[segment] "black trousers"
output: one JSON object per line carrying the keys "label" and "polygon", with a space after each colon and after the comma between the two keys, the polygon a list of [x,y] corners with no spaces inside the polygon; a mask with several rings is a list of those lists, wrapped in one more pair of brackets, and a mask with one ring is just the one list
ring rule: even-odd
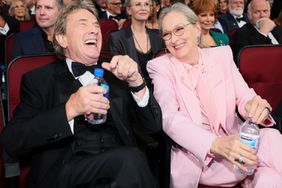
{"label": "black trousers", "polygon": [[56,187],[59,188],[108,188],[157,188],[155,180],[149,168],[145,155],[135,147],[121,145],[117,140],[114,135],[102,132],[95,136],[97,140],[96,144],[92,138],[91,144],[83,138],[84,141],[79,140],[74,147],[71,155],[68,160],[64,163],[62,171],[61,171],[59,180]]}

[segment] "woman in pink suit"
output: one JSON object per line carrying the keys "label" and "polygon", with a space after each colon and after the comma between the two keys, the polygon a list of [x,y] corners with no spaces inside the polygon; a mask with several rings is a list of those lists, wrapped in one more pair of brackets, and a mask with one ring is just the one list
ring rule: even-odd
{"label": "woman in pink suit", "polygon": [[[267,127],[273,125],[274,121],[269,114],[271,108],[268,102],[259,96],[251,89],[246,84],[234,63],[230,46],[200,49],[197,45],[197,39],[200,35],[200,27],[197,20],[197,16],[187,6],[177,3],[171,7],[165,9],[161,12],[159,22],[162,35],[169,53],[149,61],[147,68],[154,85],[154,94],[162,109],[163,115],[163,129],[180,147],[172,147],[171,160],[171,188],[196,188],[199,184],[229,187],[241,183],[242,187],[251,188],[282,187],[282,137],[277,130],[266,128],[260,130],[260,143],[258,151],[239,141],[238,133],[241,121],[236,114],[236,108],[243,118],[251,117],[252,121]],[[258,166],[253,175],[249,176],[242,175],[234,170],[234,165],[246,171],[244,164]]]}

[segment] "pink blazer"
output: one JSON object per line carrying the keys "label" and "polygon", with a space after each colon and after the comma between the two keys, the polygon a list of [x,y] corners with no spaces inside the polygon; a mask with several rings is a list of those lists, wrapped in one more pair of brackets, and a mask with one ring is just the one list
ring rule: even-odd
{"label": "pink blazer", "polygon": [[[202,122],[201,110],[197,101],[194,90],[191,86],[190,82],[187,78],[187,70],[183,68],[183,63],[168,54],[149,61],[147,67],[149,74],[153,81],[154,87],[154,95],[161,107],[163,115],[163,129],[174,141],[186,149],[186,152],[178,150],[172,150],[171,159],[171,185],[180,185],[172,187],[197,187],[202,170],[212,159],[208,154],[213,140],[218,136],[211,131],[205,129],[201,126]],[[235,112],[237,106],[240,114],[243,116],[247,115],[244,107],[247,101],[251,99],[255,94],[254,90],[249,88],[239,72],[233,61],[232,51],[229,46],[200,49],[200,60],[205,66],[209,84],[211,89],[211,93],[206,93],[207,97],[214,96],[214,108],[219,114],[212,121],[221,126],[228,135],[238,134],[238,125],[240,121]]]}

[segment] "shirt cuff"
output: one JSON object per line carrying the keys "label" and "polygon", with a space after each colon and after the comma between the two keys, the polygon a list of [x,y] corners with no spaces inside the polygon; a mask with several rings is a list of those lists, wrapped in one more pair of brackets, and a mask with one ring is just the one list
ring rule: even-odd
{"label": "shirt cuff", "polygon": [[146,85],[146,90],[144,95],[142,99],[136,95],[132,92],[131,93],[134,99],[139,107],[143,107],[147,106],[147,105],[149,101],[149,90]]}
{"label": "shirt cuff", "polygon": [[3,28],[1,26],[0,29],[0,33],[3,35],[7,35],[7,33],[8,33],[10,28],[9,27],[7,23],[6,23]]}

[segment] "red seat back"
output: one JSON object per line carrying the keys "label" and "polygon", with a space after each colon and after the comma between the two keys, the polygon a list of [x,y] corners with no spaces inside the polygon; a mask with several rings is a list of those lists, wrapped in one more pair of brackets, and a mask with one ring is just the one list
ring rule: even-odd
{"label": "red seat back", "polygon": [[110,34],[113,32],[118,30],[118,26],[117,22],[111,19],[100,19],[99,21],[101,29],[103,41],[102,44],[102,49],[100,50],[104,51],[108,51],[109,50],[108,46]]}
{"label": "red seat back", "polygon": [[19,31],[22,32],[23,32],[32,28],[35,26],[35,21],[33,20],[29,20],[31,21],[20,21],[19,24]]}
{"label": "red seat back", "polygon": [[274,110],[278,105],[282,99],[282,45],[257,45],[255,46],[247,46],[241,50],[238,57],[239,69],[241,73],[248,85],[254,89],[255,91],[269,102]]}
{"label": "red seat back", "polygon": [[13,34],[15,33],[11,34],[6,38],[5,43],[5,62],[7,66],[10,63],[11,59],[12,50],[14,43],[15,38],[15,34]]}
{"label": "red seat back", "polygon": [[9,65],[7,71],[7,88],[8,94],[7,98],[8,108],[8,120],[10,120],[12,116],[12,114],[16,106],[19,104],[20,100],[20,93],[21,81],[22,75],[34,69],[38,68],[42,66],[50,63],[54,61],[55,59],[55,55],[53,54],[42,54],[40,55],[22,56],[14,59]]}
{"label": "red seat back", "polygon": [[125,19],[127,20],[123,23],[122,28],[126,28],[130,26],[131,24],[131,19]]}
{"label": "red seat back", "polygon": [[[20,101],[20,95],[21,81],[23,74],[47,64],[52,63],[55,59],[55,55],[53,54],[40,54],[42,55],[22,56],[14,59],[9,65],[7,71],[7,91],[8,117],[8,121],[12,118],[14,110],[19,103]],[[19,182],[19,188],[24,188],[25,186],[26,176],[28,172],[27,168],[23,169],[21,169],[21,172]]]}

